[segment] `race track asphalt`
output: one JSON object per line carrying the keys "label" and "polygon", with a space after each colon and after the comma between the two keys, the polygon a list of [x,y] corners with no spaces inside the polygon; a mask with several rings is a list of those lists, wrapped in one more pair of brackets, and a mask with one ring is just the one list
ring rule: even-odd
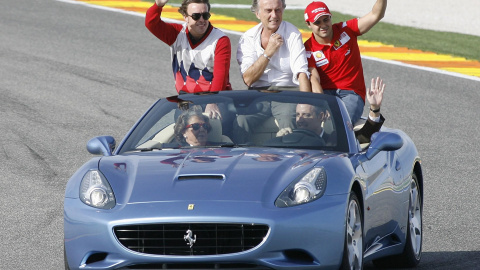
{"label": "race track asphalt", "polygon": [[[168,48],[146,30],[143,17],[54,1],[38,1],[16,0],[7,2],[0,10],[0,96],[0,205],[2,236],[0,269],[16,270],[45,269],[52,270],[63,269],[63,199],[66,182],[79,166],[91,158],[84,147],[90,138],[100,135],[113,135],[118,141],[151,104],[158,98],[175,94]],[[480,124],[478,105],[480,101],[480,82],[439,73],[364,59],[366,80],[376,75],[384,78],[387,85],[382,113],[386,116],[386,126],[402,129],[413,138],[422,157],[425,177],[424,234],[424,251],[419,270],[479,269],[480,261],[478,198],[478,167],[480,140],[478,136]],[[232,57],[231,81],[235,89],[244,88],[235,59]],[[238,44],[238,35],[229,34],[232,44]]]}

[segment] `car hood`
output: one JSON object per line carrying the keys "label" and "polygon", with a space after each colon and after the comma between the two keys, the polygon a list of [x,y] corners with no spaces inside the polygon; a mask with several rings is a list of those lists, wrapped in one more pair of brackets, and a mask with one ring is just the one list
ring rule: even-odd
{"label": "car hood", "polygon": [[274,200],[291,182],[323,159],[335,156],[335,154],[316,150],[296,150],[264,148],[210,148],[208,149],[185,149],[165,150],[107,157],[103,157],[99,163],[99,168],[109,182],[113,189],[118,203],[135,203],[159,201],[174,201],[183,200],[196,201],[207,200],[230,201],[253,201],[257,202]]}

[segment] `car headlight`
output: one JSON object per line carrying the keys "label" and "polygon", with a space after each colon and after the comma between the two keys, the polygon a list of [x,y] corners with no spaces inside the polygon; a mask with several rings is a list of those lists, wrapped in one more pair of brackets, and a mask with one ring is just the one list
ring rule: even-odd
{"label": "car headlight", "polygon": [[310,202],[315,200],[319,198],[324,194],[326,187],[327,182],[327,178],[326,173],[323,167],[317,167],[312,169],[298,179],[294,181],[284,190],[276,200],[274,204],[278,207],[288,207],[302,204]]}
{"label": "car headlight", "polygon": [[116,203],[114,194],[108,182],[101,172],[97,170],[89,170],[84,176],[80,185],[80,197],[81,201],[90,206],[97,208],[106,209],[110,209],[114,207]]}

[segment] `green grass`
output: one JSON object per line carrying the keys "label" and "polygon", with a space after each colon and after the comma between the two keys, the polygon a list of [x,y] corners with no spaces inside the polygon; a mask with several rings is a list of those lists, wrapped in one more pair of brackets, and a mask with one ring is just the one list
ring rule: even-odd
{"label": "green grass", "polygon": [[[480,36],[467,35],[449,32],[445,32],[426,30],[380,22],[366,34],[360,37],[359,39],[382,42],[382,43],[399,47],[404,47],[426,51],[462,57],[472,60],[480,61]],[[212,12],[223,15],[231,16],[241,20],[259,21],[249,9],[212,8]],[[303,10],[290,10],[286,9],[284,13],[283,20],[290,22],[299,28],[307,31],[309,30],[304,21],[303,16]],[[239,0],[215,0],[214,4],[246,4],[250,5],[251,1]],[[338,22],[347,20],[354,17],[332,11],[332,17],[334,22]],[[179,5],[183,0],[170,0],[168,4]]]}

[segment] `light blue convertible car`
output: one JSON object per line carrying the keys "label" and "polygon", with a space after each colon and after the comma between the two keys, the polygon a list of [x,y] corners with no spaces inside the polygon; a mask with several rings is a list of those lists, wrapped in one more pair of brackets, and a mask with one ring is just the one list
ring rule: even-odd
{"label": "light blue convertible car", "polygon": [[119,144],[110,136],[95,137],[87,143],[87,151],[97,155],[81,167],[71,178],[66,187],[64,206],[64,231],[65,269],[333,269],[362,269],[365,262],[372,261],[377,266],[414,267],[419,263],[422,251],[423,178],[420,158],[414,143],[404,132],[384,126],[367,141],[358,140],[343,103],[337,97],[294,91],[236,91],[181,95],[158,100],[133,127]]}

